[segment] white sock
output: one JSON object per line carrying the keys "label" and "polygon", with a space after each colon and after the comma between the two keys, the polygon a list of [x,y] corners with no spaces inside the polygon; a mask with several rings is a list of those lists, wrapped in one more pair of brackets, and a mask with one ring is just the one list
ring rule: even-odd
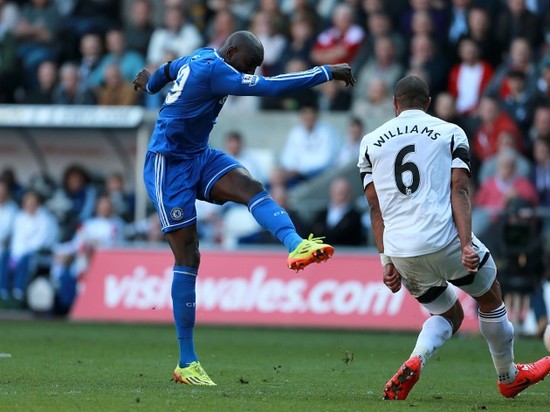
{"label": "white sock", "polygon": [[451,324],[445,317],[438,315],[434,315],[427,319],[424,323],[421,331],[417,339],[416,345],[410,357],[419,356],[422,362],[422,368],[426,362],[444,343],[452,337],[453,329]]}
{"label": "white sock", "polygon": [[486,313],[478,311],[480,332],[485,339],[489,347],[490,353],[499,379],[503,384],[508,384],[514,381],[517,371],[514,361],[514,329],[512,323],[508,320],[504,303],[500,307],[490,312]]}

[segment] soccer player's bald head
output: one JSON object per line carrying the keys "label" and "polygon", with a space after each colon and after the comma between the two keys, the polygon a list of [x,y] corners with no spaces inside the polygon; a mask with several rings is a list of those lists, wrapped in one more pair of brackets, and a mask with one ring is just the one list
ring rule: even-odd
{"label": "soccer player's bald head", "polygon": [[237,31],[229,36],[224,45],[220,48],[220,52],[226,61],[238,70],[245,73],[253,74],[256,68],[262,64],[264,57],[264,49],[262,43],[256,35],[248,31]]}
{"label": "soccer player's bald head", "polygon": [[429,87],[427,83],[422,79],[416,76],[407,76],[397,82],[394,88],[394,104],[398,112],[409,109],[420,109],[426,111],[428,108],[431,101]]}

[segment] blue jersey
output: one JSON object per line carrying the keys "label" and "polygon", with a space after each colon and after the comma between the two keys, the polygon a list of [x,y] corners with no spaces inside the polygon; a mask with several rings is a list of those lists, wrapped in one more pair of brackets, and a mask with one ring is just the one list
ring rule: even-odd
{"label": "blue jersey", "polygon": [[160,110],[153,134],[148,148],[150,152],[160,153],[168,157],[190,158],[202,152],[207,148],[210,133],[228,95],[247,96],[273,96],[311,87],[332,80],[332,72],[324,65],[306,71],[279,75],[274,77],[266,77],[241,73],[224,61],[217,51],[211,48],[202,48],[195,51],[190,55],[162,65],[153,73],[147,84],[147,92],[156,93],[173,80],[173,85]]}

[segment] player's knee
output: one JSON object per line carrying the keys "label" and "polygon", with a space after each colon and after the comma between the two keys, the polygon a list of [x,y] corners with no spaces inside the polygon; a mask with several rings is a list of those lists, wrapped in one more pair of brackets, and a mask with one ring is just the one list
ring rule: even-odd
{"label": "player's knee", "polygon": [[461,326],[464,318],[464,314],[462,306],[458,300],[457,300],[453,306],[446,312],[442,316],[446,318],[451,324],[453,329],[453,334],[457,332]]}
{"label": "player's knee", "polygon": [[486,313],[490,312],[500,307],[503,303],[501,290],[499,282],[495,279],[490,289],[486,293],[479,297],[475,298],[479,305],[479,310]]}
{"label": "player's knee", "polygon": [[194,268],[198,268],[200,264],[200,256],[201,258],[200,252],[197,246],[193,245],[186,245],[181,251],[180,253],[175,253],[175,264],[179,266],[185,266]]}
{"label": "player's knee", "polygon": [[464,319],[464,314],[463,309],[461,304],[460,304],[458,300],[457,302],[454,306],[452,322],[453,324],[453,334],[457,332],[460,328]]}

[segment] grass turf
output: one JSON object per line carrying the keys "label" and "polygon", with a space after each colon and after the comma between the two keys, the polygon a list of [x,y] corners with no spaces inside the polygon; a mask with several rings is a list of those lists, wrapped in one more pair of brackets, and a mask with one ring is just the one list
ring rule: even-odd
{"label": "grass turf", "polygon": [[[431,361],[407,401],[393,402],[381,400],[382,388],[409,354],[415,342],[416,334],[279,329],[197,327],[195,340],[203,365],[218,387],[192,387],[171,382],[171,374],[177,361],[177,344],[173,327],[168,325],[81,324],[57,321],[0,321],[0,387],[0,411],[226,411],[375,411],[380,410],[457,411],[547,410],[550,391],[548,380],[528,389],[515,399],[505,399],[497,391],[495,374],[485,342],[478,336],[455,336]],[[547,354],[540,340],[516,339],[516,359],[521,362],[535,360]]]}

